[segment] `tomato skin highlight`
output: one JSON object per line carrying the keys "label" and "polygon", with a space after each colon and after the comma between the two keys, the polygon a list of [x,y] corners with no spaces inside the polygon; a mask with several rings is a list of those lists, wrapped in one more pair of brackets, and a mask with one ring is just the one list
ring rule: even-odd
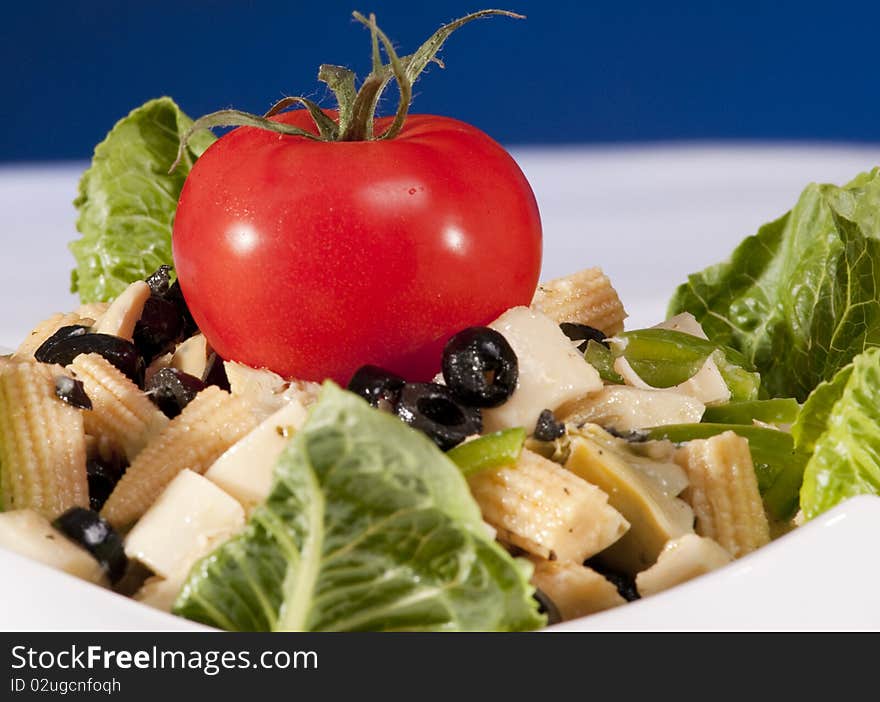
{"label": "tomato skin highlight", "polygon": [[[438,370],[443,343],[464,327],[486,324],[511,306],[529,303],[537,284],[541,262],[541,222],[533,192],[518,166],[504,149],[476,127],[445,117],[412,114],[394,140],[322,142],[241,126],[217,140],[196,162],[181,193],[172,239],[175,265],[182,290],[197,324],[220,357],[272,370],[283,376],[346,383],[357,368],[367,363],[382,366],[412,380],[429,380]],[[315,131],[305,110],[294,110],[272,118]],[[376,119],[376,133],[381,133],[391,119]]]}

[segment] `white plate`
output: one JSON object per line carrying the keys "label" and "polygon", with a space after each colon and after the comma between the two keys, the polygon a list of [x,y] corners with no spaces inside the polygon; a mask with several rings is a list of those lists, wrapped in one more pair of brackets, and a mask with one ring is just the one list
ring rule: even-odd
{"label": "white plate", "polygon": [[[610,275],[629,310],[633,327],[655,323],[662,317],[672,290],[690,273],[725,257],[737,242],[789,208],[808,181],[842,182],[880,163],[880,147],[847,147],[670,145],[650,148],[611,148],[517,151],[517,156],[538,195],[545,231],[544,278],[559,276],[579,268],[598,264]],[[652,598],[558,627],[565,630],[690,629],[880,629],[880,610],[870,584],[880,581],[880,552],[874,545],[880,530],[880,498],[860,498],[848,502],[793,533],[719,571]],[[65,245],[74,235],[75,212],[71,206],[82,165],[59,167],[0,167],[0,261],[0,345],[15,346],[34,324],[51,313],[76,307],[68,288],[72,260]],[[16,604],[0,614],[0,630],[84,629],[159,630],[197,628],[190,623],[147,608],[11,554],[0,551],[0,601]]]}

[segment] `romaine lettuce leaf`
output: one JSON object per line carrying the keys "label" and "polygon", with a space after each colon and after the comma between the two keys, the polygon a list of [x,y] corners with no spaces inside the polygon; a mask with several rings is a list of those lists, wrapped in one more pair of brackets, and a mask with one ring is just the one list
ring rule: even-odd
{"label": "romaine lettuce leaf", "polygon": [[762,227],[757,234],[743,241],[728,261],[690,276],[688,282],[680,287],[671,301],[669,313],[692,312],[713,341],[739,349],[759,372],[770,397],[793,396],[802,402],[817,384],[830,378],[867,347],[880,344],[880,168],[861,175],[844,187],[812,184],[805,189],[795,207],[781,218]]}
{"label": "romaine lettuce leaf", "polygon": [[199,132],[190,140],[179,165],[172,174],[167,173],[178,152],[180,135],[193,123],[169,97],[163,97],[149,101],[118,122],[95,150],[92,163],[80,179],[78,196],[74,202],[79,211],[77,228],[83,236],[69,244],[77,264],[72,274],[71,288],[84,302],[103,301],[114,298],[131,282],[144,278],[163,264],[172,264],[171,231],[181,189],[193,163],[216,138],[207,131]]}
{"label": "romaine lettuce leaf", "polygon": [[799,444],[813,450],[812,456],[806,465],[800,500],[806,518],[813,518],[851,496],[866,494],[880,495],[880,412],[877,407],[880,394],[880,348],[871,348],[855,358],[851,366],[844,367],[829,384],[820,385],[802,408],[801,415],[793,428]]}
{"label": "romaine lettuce leaf", "polygon": [[372,409],[361,399],[327,382],[303,429],[293,438],[276,466],[274,486],[266,504],[255,511],[244,532],[195,565],[175,605],[176,613],[227,630],[524,630],[543,625],[528,583],[529,564],[513,559],[489,537],[460,470],[425,437],[388,414]]}

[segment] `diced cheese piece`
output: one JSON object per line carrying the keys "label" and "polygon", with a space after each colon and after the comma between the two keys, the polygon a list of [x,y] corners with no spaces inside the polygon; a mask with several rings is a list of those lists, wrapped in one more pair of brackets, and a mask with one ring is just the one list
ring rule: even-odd
{"label": "diced cheese piece", "polygon": [[91,331],[95,333],[100,333],[112,335],[131,340],[135,326],[142,314],[144,306],[151,294],[151,290],[145,281],[136,281],[128,286],[110,305],[95,323]]}
{"label": "diced cheese piece", "polygon": [[616,359],[614,363],[614,369],[624,380],[627,385],[646,390],[655,390],[659,392],[673,392],[693,397],[706,405],[724,403],[729,401],[731,393],[714,360],[710,356],[692,377],[680,384],[667,388],[659,388],[649,385],[640,378],[626,358],[622,356]]}
{"label": "diced cheese piece", "polygon": [[244,511],[238,502],[210,481],[192,471],[185,469],[179,473],[129,533],[125,541],[125,550],[128,557],[140,561],[158,575],[169,579],[189,569],[193,563],[244,526],[245,520]]}
{"label": "diced cheese piece", "polygon": [[627,603],[613,584],[597,572],[578,563],[559,561],[547,561],[534,559],[535,567],[531,580],[532,584],[546,594],[556,607],[563,621],[569,620],[612,608]]}
{"label": "diced cheese piece", "polygon": [[271,488],[274,468],[278,458],[293,433],[300,429],[308,413],[299,402],[290,402],[263,421],[259,426],[221,455],[205,474],[207,478],[237,500],[248,511],[265,501]]}
{"label": "diced cheese piece", "polygon": [[497,529],[499,538],[543,559],[581,562],[617,541],[629,527],[628,522],[608,504],[608,496],[600,489],[539,455],[524,448],[516,465],[477,473],[468,479],[471,491],[481,510],[484,520]]}
{"label": "diced cheese piece", "polygon": [[188,573],[185,571],[169,579],[156,576],[148,578],[137,592],[133,595],[133,599],[146,605],[166,612],[170,612],[182,588]]}
{"label": "diced cheese piece", "polygon": [[655,564],[636,576],[636,587],[641,596],[649,596],[719,568],[729,563],[732,559],[725,549],[711,539],[693,534],[687,534],[666,544]]}
{"label": "diced cheese piece", "polygon": [[683,312],[664,321],[654,327],[658,329],[666,329],[680,332],[706,340],[708,339],[702,327],[693,314],[687,312]]}
{"label": "diced cheese piece", "polygon": [[661,392],[620,385],[607,385],[600,391],[566,404],[558,409],[556,416],[567,423],[575,424],[594,423],[621,431],[630,431],[642,428],[669,424],[696,423],[700,421],[706,406],[695,398],[675,392]]}
{"label": "diced cheese piece", "polygon": [[175,351],[171,360],[170,366],[180,371],[198,378],[204,377],[210,351],[206,339],[202,333],[194,335],[180,344]]}
{"label": "diced cheese piece", "polygon": [[488,432],[514,427],[524,427],[528,432],[533,429],[542,410],[547,409],[554,410],[565,403],[602,389],[603,385],[597,371],[587,363],[554,321],[542,314],[525,307],[516,307],[510,309],[489,325],[504,336],[517,356],[519,372],[517,386],[511,397],[501,407],[483,410],[484,430]]}
{"label": "diced cheese piece", "polygon": [[572,436],[570,456],[564,467],[603,490],[608,496],[608,503],[630,523],[630,528],[623,537],[599,556],[615,569],[633,575],[654,563],[667,541],[693,531],[694,518],[692,509],[684,501],[665,494],[653,480],[628,464],[626,454],[617,449],[613,443],[606,440],[607,434],[593,424],[580,430],[583,434]]}
{"label": "diced cheese piece", "polygon": [[100,585],[108,585],[105,571],[94,557],[54,528],[46,518],[31,510],[17,510],[0,513],[0,547],[4,548],[82,579]]}

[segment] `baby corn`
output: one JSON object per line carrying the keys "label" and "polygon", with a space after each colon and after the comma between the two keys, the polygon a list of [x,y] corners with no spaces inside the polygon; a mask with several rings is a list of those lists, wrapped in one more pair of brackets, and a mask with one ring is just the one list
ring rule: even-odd
{"label": "baby corn", "polygon": [[558,323],[569,322],[586,324],[611,336],[623,331],[623,324],[627,315],[620,299],[607,276],[598,268],[589,268],[562,278],[555,279],[539,285],[531,304],[532,308],[543,313]]}
{"label": "baby corn", "polygon": [[682,496],[690,502],[695,514],[697,533],[716,541],[735,558],[742,556],[769,542],[769,527],[758,488],[757,479],[747,440],[730,431],[710,438],[690,441],[676,452],[675,459],[688,473],[690,484]]}
{"label": "baby corn", "polygon": [[478,473],[469,478],[470,487],[486,521],[497,530],[500,539],[543,559],[581,562],[618,540],[629,527],[629,523],[614,509],[608,505],[608,497],[603,491],[554,463],[528,450],[523,450],[517,465]]}
{"label": "baby corn", "polygon": [[130,462],[139,454],[150,441],[164,429],[168,422],[167,418],[132,381],[108,361],[98,354],[83,354],[74,359],[68,368],[83,385],[94,409],[84,412],[85,427],[88,434],[102,439],[126,456]]}
{"label": "baby corn", "polygon": [[210,386],[197,395],[134,460],[108,499],[101,513],[113,526],[124,527],[140,518],[174,477],[185,468],[200,474],[204,473],[222,453],[252,430],[256,424],[247,403],[214,386]]}
{"label": "baby corn", "polygon": [[86,448],[83,418],[79,410],[61,401],[55,394],[55,378],[63,374],[61,367],[33,362],[8,362],[0,365],[0,493],[3,510],[32,509],[50,519],[75,506],[89,507],[86,467]]}

